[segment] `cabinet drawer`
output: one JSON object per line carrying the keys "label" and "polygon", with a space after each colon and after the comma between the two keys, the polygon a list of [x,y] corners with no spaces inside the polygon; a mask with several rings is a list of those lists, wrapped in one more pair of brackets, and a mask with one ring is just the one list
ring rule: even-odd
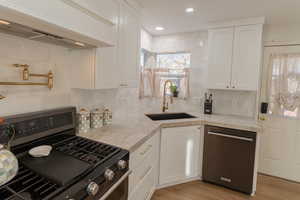
{"label": "cabinet drawer", "polygon": [[155,172],[154,168],[150,168],[147,172],[144,177],[140,182],[133,192],[131,194],[129,198],[129,200],[146,200],[150,199],[150,196],[154,190],[155,186]]}
{"label": "cabinet drawer", "polygon": [[141,164],[140,166],[133,170],[132,174],[129,177],[129,193],[133,191],[140,183],[152,168],[154,168],[153,158],[154,157],[150,154]]}
{"label": "cabinet drawer", "polygon": [[146,157],[154,152],[155,142],[155,140],[158,134],[154,136],[147,141],[134,152],[131,154],[130,163],[130,168],[133,169],[134,169],[141,165],[140,164]]}

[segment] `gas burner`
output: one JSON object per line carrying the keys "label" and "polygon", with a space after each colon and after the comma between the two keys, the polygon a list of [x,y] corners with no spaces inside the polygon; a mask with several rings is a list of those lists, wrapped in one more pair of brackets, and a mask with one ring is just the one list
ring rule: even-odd
{"label": "gas burner", "polygon": [[99,143],[91,140],[76,136],[72,137],[65,140],[52,145],[56,148],[56,150],[72,156],[84,161],[85,161],[91,164],[98,165],[102,163],[117,153],[120,152],[120,148],[114,147],[110,145]]}
{"label": "gas burner", "polygon": [[21,198],[17,196],[15,196],[11,199],[9,200],[23,200],[24,197],[26,200],[33,200],[33,199],[30,193],[26,192],[22,192],[18,194],[23,197]]}
{"label": "gas burner", "polygon": [[[0,188],[0,195],[1,199],[7,200],[16,199],[24,199],[29,200],[34,199],[42,199],[59,189],[59,186],[47,179],[43,177],[42,177],[33,171],[22,165],[20,165],[19,171],[17,176],[11,181],[7,184],[4,187]],[[21,197],[23,198],[18,198]]]}

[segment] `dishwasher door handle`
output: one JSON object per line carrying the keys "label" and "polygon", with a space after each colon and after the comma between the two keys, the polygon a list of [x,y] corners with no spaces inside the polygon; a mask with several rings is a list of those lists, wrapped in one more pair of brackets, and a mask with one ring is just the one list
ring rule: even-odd
{"label": "dishwasher door handle", "polygon": [[240,140],[251,142],[255,141],[251,138],[242,137],[238,136],[229,135],[225,134],[212,132],[208,132],[209,135],[214,135],[223,137],[235,139]]}

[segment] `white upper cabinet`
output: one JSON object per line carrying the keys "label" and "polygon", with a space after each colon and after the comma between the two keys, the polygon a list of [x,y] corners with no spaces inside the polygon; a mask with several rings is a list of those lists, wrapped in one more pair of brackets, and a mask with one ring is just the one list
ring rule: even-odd
{"label": "white upper cabinet", "polygon": [[120,83],[120,74],[118,73],[119,69],[117,61],[117,48],[115,47],[110,47],[106,48],[98,48],[96,51],[95,73],[95,89],[107,89],[118,88]]}
{"label": "white upper cabinet", "polygon": [[138,80],[139,76],[138,75],[140,56],[140,33],[141,27],[140,22],[140,18],[136,10],[130,7],[125,3],[121,3],[120,16],[119,37],[119,41],[118,46],[119,44],[118,58],[120,70],[119,73],[121,74],[120,79],[120,87],[138,87]]}
{"label": "white upper cabinet", "polygon": [[259,85],[260,73],[261,56],[262,42],[262,25],[250,25],[248,26],[244,26],[236,27],[235,32],[234,48],[233,57],[232,72],[232,76],[231,87],[241,90],[254,90],[252,91],[258,90]]}
{"label": "white upper cabinet", "polygon": [[119,19],[113,29],[113,33],[117,35],[116,46],[109,47],[86,50],[77,50],[72,52],[75,61],[77,59],[76,55],[80,58],[72,68],[72,88],[87,89],[109,89],[121,87],[138,87],[138,72],[140,49],[140,27],[139,16],[134,8],[132,8],[123,1],[120,1],[119,8]]}
{"label": "white upper cabinet", "polygon": [[81,50],[75,50],[71,52],[73,64],[70,67],[71,88],[84,89],[109,89],[118,88],[120,83],[119,80],[119,75],[118,70],[116,48],[114,47],[108,47],[106,48],[91,49]]}
{"label": "white upper cabinet", "polygon": [[246,25],[242,25],[223,28],[215,28],[209,30],[209,60],[208,89],[227,89],[234,90],[257,91],[259,86],[260,74],[260,67],[262,43],[262,36],[263,26],[261,22],[260,24]]}
{"label": "white upper cabinet", "polygon": [[232,57],[233,46],[234,32],[234,28],[225,28],[221,29],[217,29],[209,30],[209,63],[208,74],[209,72],[208,86],[209,88],[220,89],[229,88],[230,86],[231,73]]}

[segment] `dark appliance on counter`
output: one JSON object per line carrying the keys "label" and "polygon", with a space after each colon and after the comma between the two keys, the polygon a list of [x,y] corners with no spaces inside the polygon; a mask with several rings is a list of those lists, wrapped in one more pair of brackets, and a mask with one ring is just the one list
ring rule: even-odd
{"label": "dark appliance on counter", "polygon": [[[72,107],[19,115],[4,118],[5,124],[0,125],[0,143],[5,143],[9,140],[7,130],[13,128],[15,131],[15,138],[12,144],[12,152],[17,156],[19,163],[19,170],[17,176],[8,183],[0,187],[0,194],[1,200],[97,200],[127,200],[128,196],[128,177],[130,173],[128,166],[129,158],[129,152],[125,150],[106,144],[80,137],[75,135],[75,119],[76,109]],[[30,149],[40,145],[51,145],[53,149],[48,157],[35,158],[27,154]]]}
{"label": "dark appliance on counter", "polygon": [[207,93],[205,93],[205,97],[204,108],[204,114],[212,114],[212,107],[213,105],[212,94],[209,95],[209,97]]}
{"label": "dark appliance on counter", "polygon": [[230,188],[239,191],[249,194],[253,194],[255,161],[256,143],[256,133],[252,132],[212,126],[207,125],[205,128],[204,145],[203,168],[203,180],[212,183]]}
{"label": "dark appliance on counter", "polygon": [[261,105],[261,113],[263,114],[267,114],[268,112],[268,103],[266,102],[262,102]]}

